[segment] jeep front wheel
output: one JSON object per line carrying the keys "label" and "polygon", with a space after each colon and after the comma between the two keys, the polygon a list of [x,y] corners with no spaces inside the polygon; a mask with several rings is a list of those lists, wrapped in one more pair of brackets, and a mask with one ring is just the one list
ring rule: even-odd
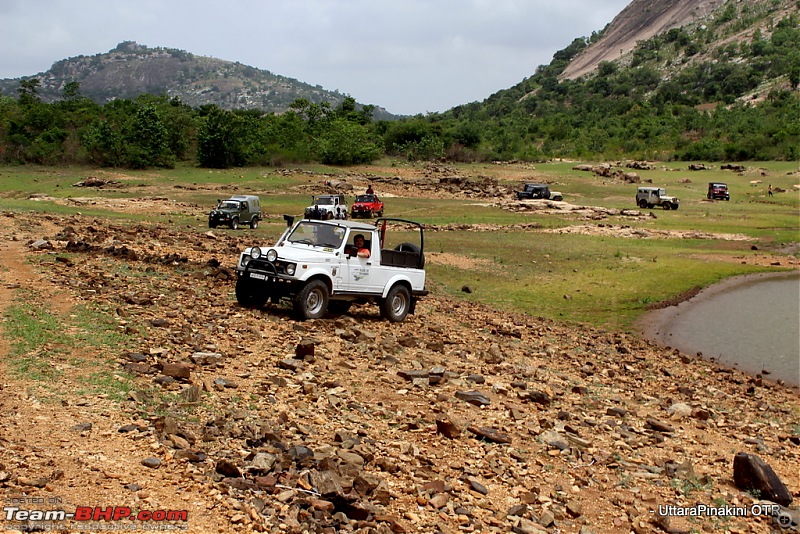
{"label": "jeep front wheel", "polygon": [[381,316],[386,319],[393,322],[402,322],[406,317],[410,309],[411,299],[410,292],[406,286],[398,284],[392,287],[383,301],[380,306]]}
{"label": "jeep front wheel", "polygon": [[235,293],[239,304],[244,307],[252,307],[259,308],[264,306],[268,299],[267,291],[263,291],[263,287],[259,287],[260,284],[252,281],[248,278],[242,276],[237,279],[235,289]]}
{"label": "jeep front wheel", "polygon": [[293,302],[293,306],[295,313],[299,316],[301,320],[321,318],[326,313],[328,306],[329,293],[327,285],[322,280],[312,280],[305,285],[295,296]]}
{"label": "jeep front wheel", "polygon": [[676,203],[674,203],[670,205],[672,210],[677,210],[679,208],[679,204]]}
{"label": "jeep front wheel", "polygon": [[671,204],[668,202],[663,202],[662,204],[662,208],[665,210],[670,210],[671,208]]}

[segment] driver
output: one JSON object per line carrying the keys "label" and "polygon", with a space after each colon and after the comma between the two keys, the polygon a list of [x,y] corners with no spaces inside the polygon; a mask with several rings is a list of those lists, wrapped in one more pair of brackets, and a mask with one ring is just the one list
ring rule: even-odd
{"label": "driver", "polygon": [[371,254],[369,249],[365,245],[365,237],[361,234],[355,234],[353,241],[353,247],[356,251],[356,255],[361,258],[369,258]]}

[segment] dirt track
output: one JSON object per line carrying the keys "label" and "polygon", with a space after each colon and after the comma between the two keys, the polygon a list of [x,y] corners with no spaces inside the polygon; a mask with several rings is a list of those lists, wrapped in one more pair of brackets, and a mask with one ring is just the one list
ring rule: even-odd
{"label": "dirt track", "polygon": [[[421,302],[416,314],[400,325],[385,324],[373,307],[355,307],[350,315],[298,324],[284,308],[245,310],[234,304],[231,260],[247,238],[230,232],[207,234],[143,224],[132,227],[84,216],[35,218],[4,213],[0,244],[0,306],[6,311],[28,309],[41,321],[54,316],[58,329],[26,353],[42,365],[41,378],[21,370],[13,341],[1,337],[0,487],[6,499],[61,498],[68,512],[79,506],[129,506],[135,510],[188,511],[188,532],[321,532],[325,531],[400,532],[637,532],[664,531],[650,511],[660,504],[750,503],[753,497],[733,486],[731,464],[734,451],[756,453],[772,467],[795,496],[800,493],[797,391],[670,351],[627,334],[580,329],[434,296]],[[729,526],[745,532],[770,532],[770,523],[764,518],[703,519],[694,525]],[[122,334],[120,345],[99,346],[84,342],[106,327]],[[32,250],[29,244],[43,237],[54,247]],[[97,312],[94,326],[80,319],[86,309]],[[690,528],[687,520],[674,518],[669,529]],[[430,261],[459,262],[460,258],[434,254]],[[62,532],[77,529],[77,522],[60,522]]]}

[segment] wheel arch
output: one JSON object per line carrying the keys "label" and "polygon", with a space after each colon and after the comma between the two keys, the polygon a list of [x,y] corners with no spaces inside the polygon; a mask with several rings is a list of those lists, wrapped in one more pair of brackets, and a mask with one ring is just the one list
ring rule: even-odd
{"label": "wheel arch", "polygon": [[327,285],[329,296],[333,291],[333,282],[331,278],[326,274],[322,272],[318,272],[313,274],[301,282],[303,286],[309,283],[314,280],[321,280]]}
{"label": "wheel arch", "polygon": [[400,284],[406,286],[410,294],[413,291],[412,284],[408,278],[404,276],[396,276],[390,280],[385,286],[382,294],[382,298],[386,298],[390,290],[396,285]]}

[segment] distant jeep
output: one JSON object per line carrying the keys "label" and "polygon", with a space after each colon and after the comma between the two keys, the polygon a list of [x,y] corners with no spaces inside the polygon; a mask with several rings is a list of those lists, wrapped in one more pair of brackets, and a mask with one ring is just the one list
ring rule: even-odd
{"label": "distant jeep", "polygon": [[351,217],[355,219],[360,217],[371,218],[376,215],[379,217],[383,217],[384,207],[384,203],[374,194],[365,194],[357,196],[351,208]]}
{"label": "distant jeep", "polygon": [[344,194],[328,194],[322,195],[312,196],[312,204],[305,209],[303,218],[317,220],[346,219],[348,214],[348,208]]}
{"label": "distant jeep", "polygon": [[666,210],[677,210],[679,207],[679,201],[678,197],[668,196],[664,188],[652,187],[639,187],[636,196],[636,202],[639,207],[643,209],[653,208],[654,206],[659,205]]}
{"label": "distant jeep", "polygon": [[215,208],[210,211],[208,219],[208,226],[213,229],[219,226],[228,226],[232,229],[237,229],[240,224],[248,224],[253,229],[257,228],[261,217],[261,210],[259,197],[252,195],[235,195],[225,200],[218,200]]}
{"label": "distant jeep", "polygon": [[727,184],[718,182],[712,182],[708,184],[707,199],[711,200],[714,199],[720,199],[728,201],[730,200],[730,196]]}
{"label": "distant jeep", "polygon": [[526,183],[520,191],[515,191],[516,198],[519,200],[532,199],[547,199],[557,201],[562,201],[563,197],[562,193],[550,190],[548,185],[544,184]]}

